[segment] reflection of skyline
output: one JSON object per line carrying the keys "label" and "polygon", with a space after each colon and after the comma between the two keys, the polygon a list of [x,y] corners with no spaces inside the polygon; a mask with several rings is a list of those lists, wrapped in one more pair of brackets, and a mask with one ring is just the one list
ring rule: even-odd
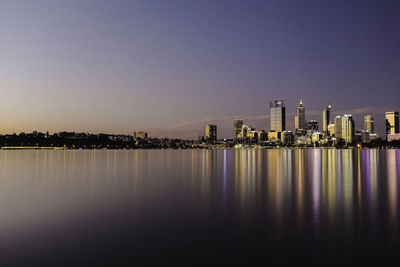
{"label": "reflection of skyline", "polygon": [[[254,203],[264,195],[266,196],[268,210],[274,212],[277,220],[283,220],[285,207],[292,204],[288,201],[291,197],[295,198],[295,204],[292,208],[296,210],[297,218],[300,223],[306,211],[307,198],[311,197],[312,209],[315,224],[321,223],[319,219],[322,215],[329,220],[329,225],[334,226],[338,220],[343,221],[346,226],[351,222],[354,211],[362,212],[363,209],[368,209],[368,214],[375,215],[377,206],[378,182],[378,150],[364,150],[360,151],[344,150],[224,150],[221,155],[222,165],[221,177],[223,177],[221,183],[225,198],[234,197],[239,209],[246,214]],[[220,153],[207,151],[202,154],[203,177],[202,190],[211,191],[209,177],[219,173],[219,170],[212,170],[213,163],[210,162]],[[396,210],[396,180],[392,178],[397,176],[395,164],[390,163],[388,176],[389,192],[392,210]],[[395,153],[390,151],[389,162],[394,162]],[[356,200],[357,206],[352,202]],[[196,173],[192,169],[192,175]]]}
{"label": "reflection of skyline", "polygon": [[21,233],[30,229],[45,229],[48,222],[69,223],[71,219],[82,225],[82,218],[93,216],[93,222],[106,224],[118,217],[124,220],[129,217],[128,229],[145,226],[139,230],[147,234],[156,229],[155,234],[158,241],[160,231],[174,227],[181,228],[189,227],[188,238],[192,239],[193,229],[202,229],[196,242],[204,237],[208,247],[210,239],[224,242],[224,246],[233,241],[232,246],[268,241],[268,246],[287,248],[295,254],[324,252],[329,251],[336,254],[339,249],[352,251],[354,247],[378,248],[384,251],[397,251],[398,243],[399,204],[400,150],[391,150],[277,149],[245,149],[241,150],[192,150],[78,151],[0,151],[0,211],[3,215],[0,220],[0,232],[9,238],[15,238],[12,231]]}
{"label": "reflection of skyline", "polygon": [[[6,189],[8,184],[12,185],[17,182],[7,179],[6,174],[14,165],[32,158],[32,173],[25,169],[20,170],[36,177],[49,173],[60,180],[45,180],[48,185],[57,182],[61,186],[77,189],[84,183],[87,188],[87,197],[94,200],[101,191],[103,197],[112,197],[118,193],[121,182],[115,179],[122,174],[128,174],[130,178],[121,184],[128,183],[129,193],[139,198],[147,193],[143,190],[152,178],[157,177],[157,190],[168,189],[172,193],[186,187],[192,201],[202,201],[207,207],[219,199],[223,200],[225,210],[234,205],[234,211],[241,214],[245,217],[261,206],[275,224],[282,225],[288,220],[295,220],[300,234],[310,222],[316,234],[324,229],[318,228],[322,225],[333,231],[338,224],[343,224],[349,234],[354,228],[354,216],[367,216],[373,224],[381,206],[385,204],[383,196],[387,199],[389,221],[394,232],[399,218],[397,213],[399,208],[398,192],[400,171],[399,150],[390,150],[384,151],[375,149],[355,150],[309,149],[272,149],[268,150],[254,149],[243,150],[196,150],[151,152],[143,150],[129,151],[35,151],[23,152],[27,158],[16,158],[17,152],[1,152],[0,157],[3,188],[3,198],[10,194]],[[180,185],[175,188],[167,187],[171,180]],[[383,167],[379,164],[382,160],[386,161]],[[295,213],[294,217],[287,216]]]}
{"label": "reflection of skyline", "polygon": [[398,199],[397,195],[398,191],[397,185],[398,186],[397,178],[398,174],[396,158],[396,150],[388,150],[387,153],[387,166],[388,176],[387,174],[388,180],[388,191],[390,219],[391,227],[394,235],[394,237],[397,232],[397,218],[398,220],[397,211],[398,209],[397,204]]}
{"label": "reflection of skyline", "polygon": [[[373,219],[377,215],[378,201],[378,188],[387,179],[387,188],[390,210],[391,222],[397,222],[398,196],[397,181],[399,174],[396,150],[388,150],[387,155],[387,176],[379,174],[379,157],[383,156],[382,151],[375,149],[367,150],[301,149],[293,150],[281,149],[261,150],[254,149],[250,150],[223,150],[221,157],[223,161],[222,182],[225,199],[234,198],[237,205],[237,211],[243,215],[248,214],[255,205],[262,205],[258,201],[264,199],[268,214],[273,212],[276,225],[284,223],[288,219],[286,209],[294,210],[300,233],[305,224],[306,214],[311,211],[315,233],[324,230],[318,228],[322,223],[333,231],[338,223],[344,225],[347,232],[352,233],[355,213],[359,216],[366,214]],[[211,166],[210,162],[203,162],[203,166]],[[209,156],[202,159],[209,161]],[[206,176],[211,175],[209,169]],[[309,201],[312,205],[308,206]],[[220,153],[216,152],[215,156]]]}

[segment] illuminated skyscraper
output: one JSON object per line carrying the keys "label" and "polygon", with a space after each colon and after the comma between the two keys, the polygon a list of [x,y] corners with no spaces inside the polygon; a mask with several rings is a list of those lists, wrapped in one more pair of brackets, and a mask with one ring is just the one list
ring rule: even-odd
{"label": "illuminated skyscraper", "polygon": [[301,129],[300,126],[299,120],[299,116],[297,115],[296,114],[294,120],[295,118],[295,127],[296,131],[297,129]]}
{"label": "illuminated skyscraper", "polygon": [[305,118],[305,108],[302,102],[302,100],[300,100],[300,103],[298,107],[297,108],[297,114],[295,117],[295,129],[306,129],[307,125]]}
{"label": "illuminated skyscraper", "polygon": [[283,100],[276,100],[274,101],[270,101],[270,127],[271,131],[282,132],[286,130],[286,122],[285,117],[286,113],[285,110],[285,106],[283,102]]}
{"label": "illuminated skyscraper", "polygon": [[395,134],[399,133],[399,112],[386,112],[386,135],[391,134]]}
{"label": "illuminated skyscraper", "polygon": [[243,120],[239,119],[235,119],[234,122],[234,139],[240,138],[238,137],[240,136],[243,124]]}
{"label": "illuminated skyscraper", "polygon": [[374,133],[374,118],[370,115],[368,115],[364,117],[364,130],[367,131],[372,134]]}
{"label": "illuminated skyscraper", "polygon": [[215,125],[206,125],[205,132],[206,139],[210,140],[211,141],[216,141],[217,139],[217,126]]}
{"label": "illuminated skyscraper", "polygon": [[333,124],[329,124],[328,127],[328,131],[330,136],[333,136],[335,132],[335,124],[331,123]]}
{"label": "illuminated skyscraper", "polygon": [[325,134],[328,130],[328,126],[330,123],[330,118],[331,106],[329,103],[328,106],[324,109],[323,114],[323,131]]}
{"label": "illuminated skyscraper", "polygon": [[340,116],[336,116],[334,120],[334,127],[335,129],[334,134],[337,139],[342,138],[342,118]]}
{"label": "illuminated skyscraper", "polygon": [[351,114],[347,114],[342,117],[342,137],[346,143],[352,143],[354,138],[355,133],[354,126],[354,122]]}

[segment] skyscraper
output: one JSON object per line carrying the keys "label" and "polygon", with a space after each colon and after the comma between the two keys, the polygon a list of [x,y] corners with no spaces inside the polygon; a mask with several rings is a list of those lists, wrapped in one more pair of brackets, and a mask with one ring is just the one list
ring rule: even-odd
{"label": "skyscraper", "polygon": [[330,118],[331,106],[329,103],[328,106],[324,109],[323,114],[323,131],[325,134],[328,130],[328,126],[330,123]]}
{"label": "skyscraper", "polygon": [[242,128],[243,124],[243,120],[239,119],[235,119],[234,122],[234,139],[235,139],[239,138]]}
{"label": "skyscraper", "polygon": [[297,114],[295,117],[295,129],[306,129],[307,125],[305,118],[305,108],[302,102],[302,100],[300,100],[300,103],[298,107],[297,108]]}
{"label": "skyscraper", "polygon": [[217,126],[215,125],[206,125],[205,132],[206,139],[210,140],[211,141],[216,141],[217,139]]}
{"label": "skyscraper", "polygon": [[399,112],[386,112],[386,135],[390,134],[394,134],[399,133]]}
{"label": "skyscraper", "polygon": [[354,129],[354,122],[351,114],[347,114],[342,117],[342,137],[346,143],[351,143],[353,142],[355,130]]}
{"label": "skyscraper", "polygon": [[364,117],[364,130],[367,131],[372,134],[374,133],[374,118],[370,115],[368,115]]}
{"label": "skyscraper", "polygon": [[330,136],[333,136],[335,133],[335,124],[332,123],[328,125],[328,131]]}
{"label": "skyscraper", "polygon": [[336,138],[337,139],[342,138],[342,118],[340,116],[336,116],[334,120],[335,130],[334,134]]}
{"label": "skyscraper", "polygon": [[270,101],[270,127],[271,131],[282,132],[286,130],[286,121],[285,117],[286,113],[285,110],[285,106],[283,100],[277,100],[273,101]]}
{"label": "skyscraper", "polygon": [[301,129],[299,121],[299,116],[297,115],[296,114],[294,120],[295,118],[295,129],[298,130],[296,129]]}

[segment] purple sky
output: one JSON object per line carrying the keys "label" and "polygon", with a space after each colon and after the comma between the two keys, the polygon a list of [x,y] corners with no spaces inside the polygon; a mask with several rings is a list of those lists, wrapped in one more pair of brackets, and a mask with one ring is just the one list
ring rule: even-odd
{"label": "purple sky", "polygon": [[183,137],[189,138],[204,134],[205,123],[217,123],[220,137],[232,137],[232,118],[240,118],[260,129],[269,129],[267,104],[273,99],[284,99],[287,109],[287,128],[294,128],[293,116],[300,98],[305,102],[307,119],[322,120],[322,109],[330,100],[334,115],[350,112],[356,117],[356,127],[362,127],[362,116],[370,113],[374,114],[378,132],[383,134],[385,110],[400,110],[400,1],[213,1],[153,1],[149,0],[137,1],[35,0],[5,0],[0,3],[0,83],[2,102],[0,106],[0,132],[77,130],[90,132],[131,133],[135,130],[145,130],[156,136]]}

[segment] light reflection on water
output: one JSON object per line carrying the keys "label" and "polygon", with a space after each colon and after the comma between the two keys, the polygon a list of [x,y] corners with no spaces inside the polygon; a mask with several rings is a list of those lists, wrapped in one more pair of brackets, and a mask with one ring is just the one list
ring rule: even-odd
{"label": "light reflection on water", "polygon": [[[64,151],[0,151],[0,249],[13,246],[26,251],[26,258],[32,260],[43,260],[44,251],[56,251],[60,256],[75,251],[77,241],[92,245],[92,257],[98,257],[98,244],[103,244],[101,248],[110,251],[110,260],[130,258],[133,254],[140,259],[141,255],[154,254],[167,254],[170,260],[185,259],[179,252],[186,248],[186,258],[198,257],[197,253],[205,253],[218,250],[220,256],[229,255],[240,249],[243,256],[250,255],[259,260],[282,260],[281,255],[291,253],[306,261],[316,255],[352,255],[356,260],[361,251],[379,256],[394,257],[398,250],[399,203],[398,192],[400,173],[400,150],[273,149],[269,150],[249,149],[245,150],[188,150]],[[52,240],[58,244],[70,244],[63,246],[42,245],[30,252],[33,240]],[[20,257],[10,253],[3,252],[3,259],[15,259]],[[72,235],[63,236],[58,231],[61,227]],[[112,245],[103,243],[104,239],[114,241]],[[88,231],[94,224],[99,229]],[[152,243],[148,247],[140,245],[147,242]],[[128,247],[133,250],[128,252],[123,249]],[[82,255],[76,251],[77,258]]]}

